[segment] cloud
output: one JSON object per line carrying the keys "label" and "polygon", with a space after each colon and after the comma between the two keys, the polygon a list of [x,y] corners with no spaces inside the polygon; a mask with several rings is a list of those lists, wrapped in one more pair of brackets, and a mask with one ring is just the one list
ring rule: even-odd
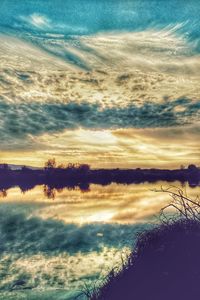
{"label": "cloud", "polygon": [[70,255],[67,253],[56,253],[49,255],[43,253],[32,255],[24,255],[9,253],[1,257],[1,263],[0,263],[2,270],[6,270],[0,284],[1,291],[7,294],[6,291],[10,290],[13,285],[20,280],[24,280],[25,282],[23,289],[32,287],[31,296],[35,299],[46,299],[57,300],[58,298],[69,300],[79,297],[80,298],[81,291],[86,283],[91,284],[91,281],[95,282],[101,278],[103,279],[107,275],[113,266],[119,267],[123,257],[125,261],[130,249],[115,249],[105,248],[100,252],[78,253],[74,255]]}
{"label": "cloud", "polygon": [[[58,58],[54,57],[36,46],[22,39],[16,37],[3,34],[0,33],[0,41],[1,41],[0,45],[1,67],[0,65],[2,75],[10,72],[11,77],[16,71],[23,72],[29,72],[31,73],[35,71],[39,71],[43,73],[45,69],[46,71],[65,70],[76,70],[76,68],[70,65]],[[9,87],[11,87],[14,80],[12,81]]]}
{"label": "cloud", "polygon": [[[104,247],[119,248],[126,246],[131,246],[133,242],[133,238],[137,231],[146,226],[144,225],[130,225],[104,224],[98,223],[79,226],[74,224],[65,224],[62,222],[51,219],[43,220],[37,217],[29,217],[25,214],[17,212],[17,208],[12,209],[11,205],[2,205],[0,211],[1,218],[0,229],[0,252],[20,253],[29,254],[35,254],[43,252],[47,254],[50,254],[57,251],[60,252],[66,252],[71,254],[80,253],[84,253],[92,251],[101,251]],[[9,246],[12,241],[12,247]]]}
{"label": "cloud", "polygon": [[28,16],[21,16],[20,19],[31,25],[36,28],[41,29],[50,29],[51,27],[51,21],[47,16],[35,13],[32,14]]}
{"label": "cloud", "polygon": [[[188,39],[186,35],[179,33],[180,29],[184,26],[184,22],[179,24],[169,25],[162,29],[151,27],[144,30],[129,32],[111,32],[99,33],[95,35],[89,35],[66,37],[57,39],[34,35],[29,35],[27,38],[34,44],[50,53],[62,58],[67,61],[69,60],[71,55],[88,68],[94,70],[103,68],[118,70],[125,69],[127,72],[135,68],[148,71],[159,71],[169,73],[181,73],[184,68],[184,73],[198,74],[198,68],[200,61],[196,51],[196,42]],[[75,64],[79,65],[78,63],[74,62]]]}
{"label": "cloud", "polygon": [[[76,130],[72,132],[68,131],[58,134],[52,136],[46,135],[36,138],[35,143],[41,143],[41,148],[48,144],[46,152],[46,160],[50,156],[56,156],[59,161],[71,161],[88,162],[94,167],[107,167],[111,168],[118,167],[124,168],[143,167],[174,168],[179,168],[182,164],[187,166],[190,163],[199,164],[199,153],[200,149],[199,134],[199,124],[190,126],[161,128],[152,128],[138,129],[132,128],[101,131],[81,130]],[[40,157],[45,154],[40,151]]]}
{"label": "cloud", "polygon": [[[29,136],[37,136],[46,133],[53,133],[70,129],[86,128],[91,129],[102,129],[133,128],[153,128],[179,126],[193,124],[199,120],[200,108],[199,103],[192,103],[188,98],[171,101],[170,103],[166,102],[159,103],[147,102],[140,106],[132,104],[122,108],[114,107],[110,107],[102,108],[99,104],[69,102],[71,103],[34,103],[7,103],[0,100],[0,113],[1,125],[0,137],[2,142],[1,149],[7,142],[18,139],[21,140]],[[177,107],[179,108],[177,112]]]}
{"label": "cloud", "polygon": [[[169,102],[183,97],[198,101],[200,96],[198,87],[199,83],[199,57],[191,54],[191,49],[182,38],[178,38],[166,32],[162,32],[160,37],[159,32],[143,32],[140,37],[140,33],[105,35],[72,39],[68,41],[63,37],[33,39],[32,44],[18,39],[0,35],[0,47],[1,63],[0,94],[5,101],[14,102],[72,102],[81,102],[98,103],[101,107],[110,106],[126,106],[130,104],[143,105],[144,102],[160,102],[164,98],[168,98]],[[114,48],[116,53],[110,52],[109,47]]]}
{"label": "cloud", "polygon": [[0,153],[2,162],[6,162],[18,164],[24,164],[36,166],[43,166],[45,161],[51,157],[55,157],[58,163],[69,162],[89,163],[94,168],[125,168],[144,167],[171,168],[179,168],[181,164],[186,166],[191,163],[199,165],[199,153],[200,149],[199,134],[199,122],[195,125],[163,128],[140,128],[103,129],[99,130],[89,129],[81,129],[65,130],[62,132],[52,132],[46,133],[36,136],[29,136],[22,139],[6,141],[1,141],[1,148]]}
{"label": "cloud", "polygon": [[[130,154],[128,164],[135,163],[139,152],[143,152],[141,147],[136,148],[122,139],[109,154],[101,148],[101,152],[98,156],[99,144],[92,152],[91,146],[93,142],[84,137],[84,141],[73,146],[70,138],[70,148],[67,153],[65,136],[66,131],[73,135],[80,128],[89,132],[104,130],[108,131],[138,128],[160,128],[171,127],[172,131],[179,127],[193,125],[199,120],[199,65],[200,61],[193,48],[193,44],[188,43],[185,37],[177,33],[175,28],[170,27],[162,30],[147,30],[143,32],[100,34],[96,36],[78,37],[68,40],[63,36],[31,38],[32,44],[18,39],[1,35],[0,53],[2,60],[0,82],[0,126],[1,150],[8,157],[7,151],[18,151],[18,157],[23,158],[22,151],[45,151],[41,154],[42,158],[52,155],[62,158],[66,155],[74,159],[73,153],[79,153],[79,160],[83,154],[91,161],[92,157],[105,165],[107,158],[107,165],[124,161],[123,149]],[[148,156],[151,161],[157,158],[164,164],[169,164],[169,157],[173,160],[171,154],[167,156],[162,147],[160,155]],[[49,142],[51,135],[58,135],[61,143]],[[80,151],[80,143],[82,147],[85,141],[84,153]],[[196,159],[197,146],[192,153]],[[189,157],[188,152],[184,150],[185,157]],[[116,49],[111,53],[110,48]]]}
{"label": "cloud", "polygon": [[43,34],[45,31],[46,33],[46,38],[48,37],[55,39],[56,37],[59,38],[64,38],[67,33],[72,35],[73,34],[80,35],[88,33],[88,29],[87,26],[83,25],[79,25],[69,24],[64,22],[60,22],[60,19],[56,22],[51,20],[49,16],[37,13],[32,13],[31,15],[25,16],[20,16],[18,19],[23,22],[21,23],[23,24],[17,23],[17,26],[21,28],[26,29],[25,32],[28,31],[32,32],[33,30],[34,34],[37,29],[38,31],[36,35],[37,37],[39,34],[39,32]]}
{"label": "cloud", "polygon": [[20,204],[7,204],[3,203],[0,208],[0,243],[1,271],[2,279],[0,285],[1,290],[6,291],[10,290],[14,283],[20,280],[24,280],[25,286],[33,288],[46,289],[57,289],[76,290],[81,288],[83,282],[94,280],[98,276],[105,275],[113,265],[119,266],[124,250],[128,251],[133,244],[134,238],[138,232],[149,226],[144,224],[128,225],[106,224],[88,224],[81,226],[73,224],[68,224],[51,219],[44,220],[38,217],[31,217],[28,212],[30,208],[27,211],[28,206],[23,210]]}

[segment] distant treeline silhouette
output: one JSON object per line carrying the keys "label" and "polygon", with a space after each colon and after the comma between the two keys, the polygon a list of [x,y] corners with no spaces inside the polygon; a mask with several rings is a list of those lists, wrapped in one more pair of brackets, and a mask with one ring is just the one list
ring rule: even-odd
{"label": "distant treeline silhouette", "polygon": [[112,183],[123,184],[137,184],[147,182],[152,183],[162,181],[172,182],[177,181],[184,183],[188,182],[191,187],[199,186],[200,180],[200,169],[192,164],[187,167],[173,170],[163,169],[139,169],[141,168],[133,169],[91,169],[88,164],[69,164],[65,166],[62,164],[57,166],[55,159],[49,159],[45,164],[44,168],[36,169],[24,166],[19,169],[12,169],[6,164],[0,164],[0,187],[1,195],[5,197],[8,189],[18,186],[22,192],[25,192],[32,189],[38,185],[44,185],[44,193],[49,198],[54,198],[54,193],[57,191],[61,191],[65,188],[70,189],[79,189],[84,192],[89,191],[90,187],[90,184],[109,185]]}

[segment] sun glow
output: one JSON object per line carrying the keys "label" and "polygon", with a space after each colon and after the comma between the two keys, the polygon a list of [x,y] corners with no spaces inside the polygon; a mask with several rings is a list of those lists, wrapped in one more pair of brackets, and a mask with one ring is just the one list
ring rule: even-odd
{"label": "sun glow", "polygon": [[29,148],[16,150],[0,150],[1,163],[5,162],[10,164],[25,165],[43,167],[45,162],[51,157],[55,157],[58,164],[65,163],[87,163],[93,168],[135,168],[139,167],[146,168],[179,168],[181,164],[187,166],[189,162],[199,165],[199,125],[188,127],[186,131],[183,129],[173,128],[141,129],[92,130],[80,128],[75,130],[66,130],[62,132],[50,134],[46,133],[35,137],[31,135],[27,145],[35,145],[31,152]]}
{"label": "sun glow", "polygon": [[101,211],[103,212],[98,212],[94,214],[93,214],[87,218],[87,221],[90,222],[108,222],[114,217],[115,213],[110,211]]}

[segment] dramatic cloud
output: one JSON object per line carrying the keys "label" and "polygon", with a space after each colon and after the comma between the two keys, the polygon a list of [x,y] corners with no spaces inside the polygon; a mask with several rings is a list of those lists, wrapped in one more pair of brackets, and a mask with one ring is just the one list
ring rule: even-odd
{"label": "dramatic cloud", "polygon": [[[183,37],[174,34],[172,30],[150,31],[124,34],[116,33],[112,35],[106,34],[97,36],[68,39],[55,36],[53,39],[48,37],[42,38],[25,38],[33,43],[26,43],[19,39],[8,37],[2,35],[0,48],[2,81],[0,92],[10,101],[59,101],[63,102],[70,101],[79,101],[99,102],[103,105],[126,105],[133,102],[153,101],[157,102],[165,96],[171,99],[186,97],[195,100],[199,100],[199,73],[200,61],[199,56],[194,55],[192,46]],[[110,48],[115,49],[110,52]]]}
{"label": "dramatic cloud", "polygon": [[[91,281],[102,280],[110,271],[114,266],[119,268],[122,261],[122,256],[125,261],[130,250],[126,248],[121,249],[109,248],[105,248],[100,252],[78,253],[70,256],[68,253],[55,253],[50,255],[43,253],[32,255],[28,255],[24,253],[24,255],[10,253],[1,256],[1,271],[0,275],[2,278],[0,285],[1,291],[4,291],[5,296],[6,291],[10,291],[13,286],[17,289],[16,282],[24,281],[23,289],[32,289],[31,296],[37,299],[48,299],[57,300],[58,298],[69,300],[79,297],[86,283],[91,284]],[[12,291],[11,293],[16,295],[16,291]]]}
{"label": "dramatic cloud", "polygon": [[[200,143],[199,139],[200,95],[200,61],[199,0],[181,1],[168,0],[166,5],[162,0],[107,1],[73,0],[44,0],[17,1],[3,0],[0,4],[0,150],[1,162],[42,166],[49,157],[55,157],[59,164],[71,162],[88,163],[93,167],[118,168],[149,167],[174,168],[191,163],[199,164]],[[46,198],[43,192],[44,186],[37,187],[30,193],[22,194],[18,188],[9,189],[7,198],[1,199],[0,214],[0,292],[9,291],[11,297],[23,294],[11,291],[17,282],[24,282],[24,289],[31,289],[29,296],[38,299],[73,299],[73,290],[80,290],[83,282],[90,283],[100,276],[102,269],[107,273],[110,267],[120,262],[124,252],[129,251],[137,231],[146,228],[145,222],[153,217],[168,200],[164,195],[151,192],[152,188],[161,187],[159,183],[155,185],[148,184],[127,186],[113,184],[103,187],[92,185],[88,194],[75,190],[56,191],[55,201]],[[68,295],[61,294],[64,289],[71,291]],[[195,196],[196,190],[187,188]]]}
{"label": "dramatic cloud", "polygon": [[[34,151],[35,164],[42,164],[50,156],[56,156],[61,162],[65,156],[68,161],[85,160],[95,166],[135,166],[137,162],[143,165],[177,166],[190,160],[197,161],[197,155],[199,148],[198,139],[190,143],[184,140],[185,146],[181,148],[175,141],[171,144],[168,139],[164,142],[159,129],[170,128],[179,143],[183,144],[183,135],[176,132],[179,126],[188,133],[188,126],[192,126],[199,121],[200,110],[199,101],[200,96],[199,83],[199,72],[200,60],[196,52],[196,43],[194,39],[189,40],[183,30],[187,24],[179,23],[174,26],[170,25],[161,29],[154,27],[133,32],[110,32],[87,36],[67,36],[63,34],[48,32],[43,33],[25,32],[18,34],[18,38],[4,35],[0,37],[2,42],[0,46],[1,61],[0,92],[0,118],[1,158],[9,161],[15,152],[19,162],[26,158],[26,162],[33,164],[30,151]],[[40,15],[32,15],[29,19],[41,26],[52,23]],[[147,133],[145,142],[142,131],[133,132],[137,129],[145,129]],[[147,137],[149,128],[154,129],[156,135],[151,131],[149,139]],[[178,159],[174,149],[180,149]],[[95,135],[101,137],[97,144]],[[169,133],[168,129],[163,134]]]}
{"label": "dramatic cloud", "polygon": [[179,99],[171,102],[165,101],[159,104],[147,102],[139,106],[133,104],[120,108],[115,107],[107,108],[103,108],[97,104],[84,103],[80,104],[73,102],[67,104],[53,103],[20,103],[16,103],[9,104],[3,101],[0,102],[0,107],[1,129],[0,135],[3,147],[11,139],[23,139],[28,136],[40,135],[46,133],[62,131],[66,129],[88,128],[93,129],[105,129],[128,128],[146,128],[169,127],[181,125],[192,124],[199,120],[200,108],[199,103],[193,103],[188,99]]}
{"label": "dramatic cloud", "polygon": [[133,129],[129,128],[125,129],[107,130],[93,130],[87,129],[66,130],[61,133],[47,133],[37,136],[30,136],[25,139],[19,139],[14,141],[10,140],[10,143],[1,143],[1,162],[7,161],[8,163],[25,164],[36,166],[43,166],[45,161],[50,157],[55,157],[59,163],[65,162],[84,163],[88,163],[93,167],[118,168],[148,167],[169,168],[179,168],[181,164],[186,166],[190,163],[198,164],[200,147],[199,138],[199,124],[195,126],[143,129]]}
{"label": "dramatic cloud", "polygon": [[[65,224],[59,221],[50,219],[45,220],[35,217],[29,217],[18,212],[16,207],[13,211],[11,205],[8,205],[10,212],[6,206],[2,205],[0,212],[1,218],[0,231],[1,235],[0,252],[6,252],[34,254],[42,252],[49,253],[57,251],[61,252],[65,252],[73,254],[79,252],[99,251],[106,247],[115,247],[115,248],[127,246],[131,246],[133,242],[133,237],[136,232],[142,228],[142,225],[134,225],[100,224],[102,223],[84,225],[80,226],[73,224]],[[12,241],[12,247],[9,246]]]}
{"label": "dramatic cloud", "polygon": [[67,61],[70,61],[84,69],[93,70],[101,69],[105,71],[110,69],[119,71],[123,69],[126,70],[138,69],[148,71],[157,71],[181,74],[183,69],[185,73],[195,74],[198,75],[198,71],[200,60],[196,52],[196,41],[189,40],[186,35],[180,33],[180,30],[185,24],[178,24],[174,26],[168,26],[161,30],[152,27],[142,31],[132,32],[124,32],[100,33],[95,35],[83,36],[52,38],[47,36],[28,35],[27,39],[42,49]]}
{"label": "dramatic cloud", "polygon": [[[17,281],[24,280],[24,285],[32,289],[36,288],[57,289],[61,287],[69,290],[80,289],[81,283],[94,279],[98,276],[104,275],[110,271],[112,265],[120,266],[122,256],[127,257],[122,253],[125,249],[127,254],[132,244],[133,246],[135,234],[148,226],[143,224],[138,225],[102,224],[99,223],[80,226],[73,224],[67,224],[51,219],[43,220],[37,217],[30,217],[28,213],[28,205],[23,213],[20,205],[10,204],[1,204],[0,213],[1,218],[0,229],[0,246],[1,268],[0,273],[1,281],[0,285],[1,291],[10,291]],[[130,237],[129,241],[126,237]]]}
{"label": "dramatic cloud", "polygon": [[[198,163],[200,147],[199,138],[199,128],[198,124],[195,126],[179,128],[178,127],[150,129],[128,129],[95,131],[85,130],[76,130],[72,132],[67,131],[62,134],[44,135],[35,139],[35,144],[39,144],[41,149],[36,156],[38,159],[42,157],[55,156],[59,161],[88,162],[94,167],[130,167],[144,167],[179,168],[182,164],[187,166],[189,162]],[[47,146],[45,152],[45,145],[49,145]]]}

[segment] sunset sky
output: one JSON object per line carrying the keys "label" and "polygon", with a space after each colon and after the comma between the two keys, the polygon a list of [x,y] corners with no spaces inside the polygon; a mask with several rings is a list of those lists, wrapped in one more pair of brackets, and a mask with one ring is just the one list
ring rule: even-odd
{"label": "sunset sky", "polygon": [[1,0],[0,5],[0,161],[12,164],[24,164],[41,167],[48,158],[55,157],[58,162],[70,162],[89,163],[94,168],[117,168],[148,167],[173,168],[192,163],[199,164],[200,142],[199,138],[200,130],[199,122],[200,112],[200,55],[199,6],[198,1],[189,1],[171,0],[159,7],[157,0],[147,1],[117,1],[108,0],[96,1],[92,0],[56,1],[56,5],[52,5],[52,1],[26,0],[19,2],[12,0]]}
{"label": "sunset sky", "polygon": [[[200,165],[200,0],[0,0],[0,163],[23,166],[43,167],[48,159],[55,158],[58,164],[79,163],[90,164],[92,168],[178,168],[192,164]],[[183,210],[190,204],[186,218],[199,219],[193,209],[199,196],[198,173],[191,168],[189,172],[167,172],[166,181],[154,182],[163,172],[149,172],[150,176],[144,172],[133,172],[128,179],[129,172],[83,172],[79,168],[74,172],[25,172],[5,172],[4,167],[1,173],[0,196],[0,299],[11,299],[83,299],[104,282],[111,270],[116,272],[126,265],[128,256],[134,247],[139,234],[157,224],[165,223],[169,224],[176,219],[170,203],[182,206],[184,195],[189,198]],[[169,180],[177,175],[181,182]],[[153,182],[142,182],[145,177]],[[181,197],[174,197],[173,191]]]}

